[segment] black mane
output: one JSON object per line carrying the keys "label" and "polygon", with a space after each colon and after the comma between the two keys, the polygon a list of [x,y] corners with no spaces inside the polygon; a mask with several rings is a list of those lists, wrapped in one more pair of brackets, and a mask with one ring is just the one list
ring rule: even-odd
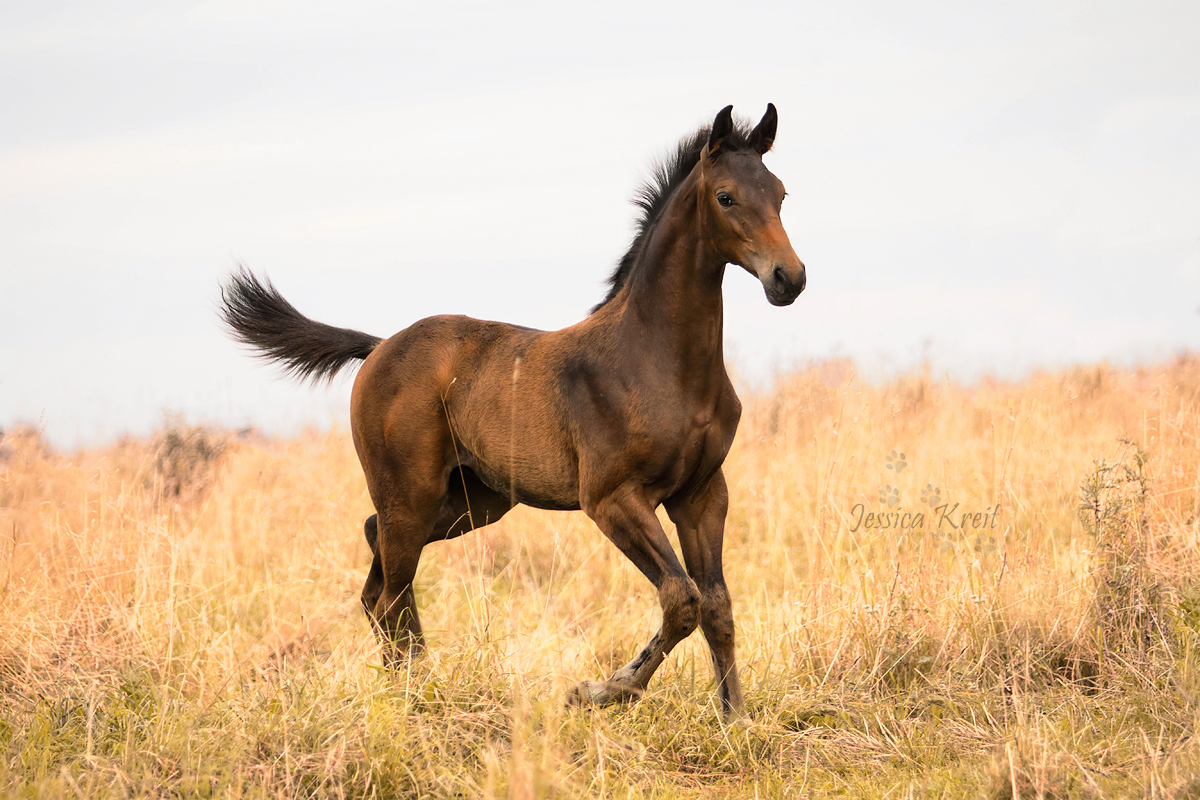
{"label": "black mane", "polygon": [[[644,246],[669,200],[679,186],[695,167],[710,136],[711,124],[706,124],[679,142],[673,153],[653,165],[651,178],[639,187],[632,201],[642,212],[636,224],[636,233],[627,251],[608,280],[609,290],[604,300],[592,309],[592,314],[613,299],[629,280],[640,260]],[[735,121],[734,129],[723,145],[724,150],[734,151],[748,148],[751,129],[745,122]]]}

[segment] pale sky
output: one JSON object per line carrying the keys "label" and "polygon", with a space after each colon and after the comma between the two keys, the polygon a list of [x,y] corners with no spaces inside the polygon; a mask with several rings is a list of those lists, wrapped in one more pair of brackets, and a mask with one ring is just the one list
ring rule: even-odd
{"label": "pale sky", "polygon": [[725,281],[727,359],[747,384],[764,385],[776,370],[831,356],[851,356],[871,375],[911,367],[927,357],[937,372],[962,380],[1105,359],[1126,365],[1200,347],[1200,3],[915,2],[497,4],[230,2],[58,3],[5,0],[0,6],[0,426],[31,421],[56,445],[102,444],[125,432],[145,434],[171,410],[193,421],[287,433],[302,425],[347,424],[349,373],[325,390],[290,383],[231,343],[215,322],[216,285],[239,261],[269,277],[301,311],[319,320],[387,336],[432,313],[463,313],[551,329],[575,323],[604,295],[603,282],[628,243],[635,212],[628,200],[655,158],[726,104],[755,121],[772,101],[781,116],[775,149],[765,161],[789,188],[782,221],[808,270],[808,289],[790,308],[770,307],[756,279],[733,267]]}

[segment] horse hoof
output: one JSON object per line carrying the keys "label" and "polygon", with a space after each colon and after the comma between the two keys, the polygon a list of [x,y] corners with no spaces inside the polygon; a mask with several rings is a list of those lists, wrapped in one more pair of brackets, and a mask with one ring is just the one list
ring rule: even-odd
{"label": "horse hoof", "polygon": [[726,726],[741,729],[750,728],[751,720],[744,710],[732,710],[726,709],[722,714],[722,719]]}
{"label": "horse hoof", "polygon": [[583,681],[571,690],[567,696],[567,705],[578,707],[588,705],[604,706],[612,704],[634,702],[642,697],[642,690],[609,682]]}
{"label": "horse hoof", "polygon": [[381,653],[382,664],[385,670],[396,672],[403,672],[421,663],[425,650],[423,641],[410,641],[406,642],[388,643],[383,646]]}

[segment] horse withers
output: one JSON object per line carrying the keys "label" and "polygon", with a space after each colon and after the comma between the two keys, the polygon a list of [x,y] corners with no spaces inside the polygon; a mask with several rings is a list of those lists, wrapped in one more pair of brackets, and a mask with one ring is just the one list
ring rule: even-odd
{"label": "horse withers", "polygon": [[[425,318],[386,340],[308,320],[267,283],[242,269],[222,287],[222,317],[234,336],[301,379],[328,378],[352,361],[362,361],[351,395],[351,432],[376,512],[364,524],[373,559],[362,594],[363,605],[382,642],[386,664],[395,665],[424,643],[413,586],[422,549],[430,542],[454,537],[496,521],[519,502],[544,509],[582,510],[658,589],[662,627],[630,662],[605,681],[585,681],[572,690],[570,701],[601,704],[638,698],[671,648],[700,626],[709,645],[723,711],[735,715],[744,704],[735,661],[733,609],[722,571],[722,542],[729,497],[721,467],[734,438],[742,408],[724,366],[722,284],[727,263],[739,265],[759,279],[770,304],[791,304],[806,285],[805,266],[795,254],[779,217],[785,187],[762,163],[776,136],[777,111],[772,104],[754,129],[732,120],[732,105],[680,144],[635,199],[642,212],[636,236],[611,278],[607,296],[586,319],[568,328],[548,332],[460,316]],[[654,512],[661,504],[678,529],[682,566]]]}

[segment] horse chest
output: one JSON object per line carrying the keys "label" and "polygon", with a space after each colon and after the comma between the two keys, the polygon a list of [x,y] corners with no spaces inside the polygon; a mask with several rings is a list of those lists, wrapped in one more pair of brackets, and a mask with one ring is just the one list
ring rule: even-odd
{"label": "horse chest", "polygon": [[723,395],[717,402],[703,405],[679,416],[673,426],[669,426],[654,444],[659,475],[655,482],[671,493],[695,481],[698,476],[709,475],[721,466],[732,443],[741,409],[735,396],[731,404]]}

